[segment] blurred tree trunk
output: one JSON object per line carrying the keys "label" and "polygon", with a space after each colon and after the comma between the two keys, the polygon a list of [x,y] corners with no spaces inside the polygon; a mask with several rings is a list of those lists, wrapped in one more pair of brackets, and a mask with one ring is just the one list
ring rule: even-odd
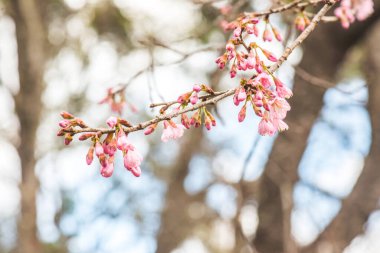
{"label": "blurred tree trunk", "polygon": [[43,76],[46,56],[45,53],[46,46],[45,35],[45,30],[43,26],[41,4],[35,0],[11,0],[8,3],[10,13],[14,20],[16,26],[16,30],[18,54],[18,65],[20,85],[19,93],[15,97],[16,110],[20,124],[20,140],[18,148],[18,153],[20,158],[22,171],[22,178],[20,187],[21,195],[21,211],[18,224],[18,241],[16,252],[21,253],[34,253],[41,252],[41,246],[37,234],[36,209],[36,195],[39,184],[34,171],[36,161],[34,153],[36,140],[36,132],[39,124],[42,107],[41,96],[43,88]]}
{"label": "blurred tree trunk", "polygon": [[366,160],[365,166],[351,194],[343,201],[341,210],[328,227],[324,230],[316,241],[308,247],[304,249],[304,252],[320,252],[320,245],[328,246],[331,253],[341,253],[357,235],[364,232],[365,224],[371,212],[378,208],[380,193],[380,188],[376,186],[380,185],[380,172],[379,168],[380,160],[380,43],[380,22],[378,22],[372,30],[368,34],[368,38],[365,43],[366,53],[366,64],[364,70],[367,79],[369,98],[368,109],[371,118],[372,134],[372,143],[370,152]]}
{"label": "blurred tree trunk", "polygon": [[[184,188],[184,181],[188,173],[188,167],[191,160],[196,153],[201,150],[203,133],[201,129],[194,129],[190,136],[187,137],[182,145],[176,161],[171,169],[170,177],[168,185],[164,209],[162,212],[160,230],[157,237],[157,253],[167,253],[179,246],[187,237],[191,235],[194,229],[197,224],[207,223],[210,219],[209,217],[203,217],[199,220],[195,220],[189,216],[189,206],[196,202],[203,203],[205,192],[203,191],[195,195],[189,195]],[[215,87],[219,82],[221,77],[221,71],[216,71],[211,74],[210,79],[211,87]]]}
{"label": "blurred tree trunk", "polygon": [[[188,171],[188,166],[195,152],[199,149],[202,138],[202,131],[198,130],[189,135],[181,146],[181,150],[176,161],[170,171],[172,171],[168,186],[165,206],[161,216],[161,224],[157,239],[158,242],[157,247],[157,253],[163,253],[170,252],[174,249],[188,236],[191,231],[192,220],[188,213],[188,206],[194,201],[193,197],[186,193],[183,183]],[[203,201],[201,198],[197,201]]]}
{"label": "blurred tree trunk", "polygon": [[[280,134],[275,142],[264,172],[260,180],[259,212],[259,225],[254,242],[255,248],[261,253],[297,252],[297,247],[291,236],[291,226],[290,217],[293,204],[293,188],[298,179],[298,166],[306,147],[309,134],[314,123],[323,105],[323,97],[325,89],[312,84],[296,75],[293,92],[294,96],[290,101],[292,108],[286,119],[290,127],[289,131]],[[379,16],[379,1],[376,1],[376,12],[369,20],[355,25],[348,31],[344,31],[336,24],[332,25],[322,24],[307,40],[304,44],[304,56],[300,66],[309,73],[319,78],[332,82],[340,64],[344,57],[347,50],[359,40],[364,33]]]}

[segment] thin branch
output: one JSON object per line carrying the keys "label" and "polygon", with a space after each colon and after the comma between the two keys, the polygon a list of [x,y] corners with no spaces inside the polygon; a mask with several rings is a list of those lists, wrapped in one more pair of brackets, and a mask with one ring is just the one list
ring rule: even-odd
{"label": "thin branch", "polygon": [[290,10],[294,8],[303,8],[308,6],[313,5],[324,2],[327,2],[323,0],[312,0],[305,2],[303,1],[305,0],[297,0],[279,7],[270,9],[265,11],[259,12],[257,12],[245,13],[246,16],[255,17],[271,15],[271,14],[284,12]]}

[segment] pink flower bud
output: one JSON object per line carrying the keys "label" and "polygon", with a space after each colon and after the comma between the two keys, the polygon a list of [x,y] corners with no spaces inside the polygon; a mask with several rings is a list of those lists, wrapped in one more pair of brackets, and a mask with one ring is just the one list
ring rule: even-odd
{"label": "pink flower bud", "polygon": [[104,150],[102,145],[98,142],[96,142],[95,149],[95,153],[98,157],[102,155],[103,153],[104,155]]}
{"label": "pink flower bud", "polygon": [[98,158],[100,163],[102,167],[106,167],[108,164],[108,160],[107,162],[106,155],[104,154],[100,155]]}
{"label": "pink flower bud", "polygon": [[190,122],[188,117],[185,113],[181,115],[181,122],[184,127],[188,129],[190,128]]}
{"label": "pink flower bud", "polygon": [[116,126],[118,119],[116,117],[112,116],[108,118],[106,124],[107,122],[107,124],[110,128],[114,128]]}
{"label": "pink flower bud", "polygon": [[270,52],[266,50],[261,48],[261,50],[268,60],[272,61],[273,62],[277,62],[277,58]]}
{"label": "pink flower bud", "polygon": [[95,147],[91,146],[88,151],[87,155],[86,156],[86,163],[89,165],[92,163],[93,159],[94,148]]}
{"label": "pink flower bud", "polygon": [[79,138],[80,141],[83,141],[88,139],[89,138],[94,136],[94,134],[92,133],[86,133],[82,134]]}
{"label": "pink flower bud", "polygon": [[67,119],[63,120],[59,122],[59,126],[62,128],[69,128],[67,127],[71,126],[71,121],[69,120],[65,120]]}
{"label": "pink flower bud", "polygon": [[247,96],[246,93],[246,92],[244,88],[240,88],[238,93],[237,98],[239,102],[245,101]]}
{"label": "pink flower bud", "polygon": [[199,92],[201,91],[201,86],[199,85],[194,85],[193,87],[193,91],[198,93]]}
{"label": "pink flower bud", "polygon": [[243,122],[246,116],[246,105],[244,105],[241,109],[238,115],[238,120],[239,122]]}
{"label": "pink flower bud", "polygon": [[64,111],[60,113],[61,117],[65,119],[74,119],[74,116],[71,114],[65,111]]}
{"label": "pink flower bud", "polygon": [[73,139],[73,136],[69,133],[67,133],[63,136],[65,136],[64,139],[64,141],[65,145],[69,145]]}
{"label": "pink flower bud", "polygon": [[141,173],[141,168],[139,167],[134,167],[130,169],[131,173],[136,177],[140,177],[140,176],[142,172]]}
{"label": "pink flower bud", "polygon": [[264,99],[263,98],[263,92],[261,90],[257,90],[255,95],[255,99],[260,100]]}
{"label": "pink flower bud", "polygon": [[224,68],[226,64],[227,57],[225,54],[221,56],[216,59],[216,61],[215,61],[220,69],[224,69]]}
{"label": "pink flower bud", "polygon": [[117,135],[117,147],[118,149],[123,151],[132,150],[134,149],[134,146],[130,143],[128,141],[126,134],[125,135],[124,131],[120,130]]}
{"label": "pink flower bud", "polygon": [[305,19],[304,20],[303,16],[300,15],[296,17],[295,21],[296,29],[300,31],[303,31],[304,30],[306,26]]}
{"label": "pink flower bud", "polygon": [[114,163],[112,162],[108,162],[106,166],[102,167],[100,173],[103,177],[107,178],[112,176],[114,169]]}
{"label": "pink flower bud", "polygon": [[134,168],[140,167],[140,165],[143,159],[141,155],[135,150],[129,150],[124,157],[124,165],[126,169],[131,170]]}
{"label": "pink flower bud", "polygon": [[103,144],[104,153],[109,155],[110,156],[114,156],[114,154],[115,154],[117,150],[117,146],[116,139],[112,139],[109,143],[105,142]]}
{"label": "pink flower bud", "polygon": [[229,51],[234,51],[235,49],[235,48],[234,44],[230,41],[226,44],[226,50]]}
{"label": "pink flower bud", "polygon": [[86,128],[87,126],[82,119],[78,118],[75,118],[73,122],[73,124],[80,126],[82,128]]}
{"label": "pink flower bud", "polygon": [[144,132],[145,135],[149,135],[154,132],[155,129],[157,125],[156,124],[148,126]]}
{"label": "pink flower bud", "polygon": [[233,33],[233,36],[236,38],[240,37],[242,30],[240,26],[236,27]]}
{"label": "pink flower bud", "polygon": [[192,103],[193,105],[197,103],[198,99],[197,93],[194,93],[190,98],[191,105]]}
{"label": "pink flower bud", "polygon": [[236,70],[236,65],[233,65],[231,68],[230,73],[230,77],[233,78],[235,77],[237,73]]}
{"label": "pink flower bud", "polygon": [[271,42],[273,38],[272,39],[272,34],[269,30],[269,29],[266,28],[263,34],[263,41],[266,42],[266,41]]}
{"label": "pink flower bud", "polygon": [[276,39],[280,42],[282,41],[282,37],[278,30],[276,28],[272,27],[273,34],[274,34]]}

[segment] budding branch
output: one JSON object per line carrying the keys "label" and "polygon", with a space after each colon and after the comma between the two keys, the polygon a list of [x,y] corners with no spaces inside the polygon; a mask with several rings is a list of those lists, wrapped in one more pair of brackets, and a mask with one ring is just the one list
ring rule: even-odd
{"label": "budding branch", "polygon": [[[161,114],[150,120],[138,124],[134,126],[123,128],[124,132],[128,133],[142,130],[151,125],[156,124],[162,121],[169,120],[185,113],[199,109],[205,106],[215,104],[219,101],[234,94],[237,88],[234,88],[223,91],[221,91],[201,97],[202,102],[196,104],[174,112],[166,114]],[[289,56],[311,33],[329,10],[336,4],[337,0],[330,0],[323,6],[313,18],[311,22],[305,30],[287,47],[282,55],[277,62],[270,67],[269,70],[272,74],[286,61]],[[285,11],[297,7],[302,7],[327,1],[322,0],[310,1],[306,3],[301,0],[297,0],[278,8],[272,9],[268,11],[248,14],[250,16],[262,16]],[[63,132],[72,134],[73,135],[80,133],[90,132],[106,134],[115,132],[115,129],[99,128],[72,128],[63,129]],[[173,101],[171,102],[153,104],[149,107],[163,106],[167,108],[179,102]]]}

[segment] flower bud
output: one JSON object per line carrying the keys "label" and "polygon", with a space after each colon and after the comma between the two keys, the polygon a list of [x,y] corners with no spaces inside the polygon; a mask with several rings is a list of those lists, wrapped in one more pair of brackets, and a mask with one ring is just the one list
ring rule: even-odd
{"label": "flower bud", "polygon": [[82,134],[79,138],[80,141],[83,141],[88,139],[89,138],[94,136],[94,134],[92,133],[86,133]]}
{"label": "flower bud", "polygon": [[102,145],[98,142],[96,142],[95,149],[95,153],[98,157],[102,155],[103,153],[104,155],[104,150]]}
{"label": "flower bud", "polygon": [[275,36],[275,37],[277,40],[277,41],[281,42],[282,41],[282,37],[278,30],[276,28],[272,27],[272,31]]}
{"label": "flower bud", "polygon": [[271,42],[273,38],[272,37],[272,33],[268,30],[270,29],[266,28],[263,34],[263,41],[266,42],[266,41]]}
{"label": "flower bud", "polygon": [[116,117],[112,116],[108,118],[106,122],[107,124],[110,128],[114,128],[116,126],[118,119]]}
{"label": "flower bud", "polygon": [[144,132],[145,135],[149,135],[154,132],[155,128],[156,128],[157,124],[153,124],[153,125],[148,126]]}
{"label": "flower bud", "polygon": [[266,50],[261,48],[261,50],[265,56],[268,60],[273,62],[277,62],[277,58],[270,52]]}
{"label": "flower bud", "polygon": [[65,136],[64,139],[64,141],[65,145],[69,145],[73,139],[73,135],[72,137],[71,133],[67,133],[63,136]]}
{"label": "flower bud", "polygon": [[194,93],[190,98],[191,105],[192,103],[193,105],[197,103],[198,102],[198,98],[197,93]]}
{"label": "flower bud", "polygon": [[190,122],[188,117],[185,113],[181,115],[181,122],[184,127],[188,129],[190,128]]}
{"label": "flower bud", "polygon": [[86,156],[86,163],[89,165],[92,163],[93,159],[94,148],[95,147],[91,146],[88,151],[87,155]]}
{"label": "flower bud", "polygon": [[62,128],[69,128],[67,127],[71,126],[71,121],[66,119],[64,120],[63,120],[59,122],[59,126]]}
{"label": "flower bud", "polygon": [[60,113],[61,117],[64,119],[74,119],[74,116],[71,114],[65,111],[64,111]]}
{"label": "flower bud", "polygon": [[238,115],[238,120],[239,122],[243,122],[246,116],[246,105],[244,105],[241,109]]}
{"label": "flower bud", "polygon": [[201,91],[201,86],[199,85],[194,85],[193,87],[193,91],[198,93],[199,92]]}

